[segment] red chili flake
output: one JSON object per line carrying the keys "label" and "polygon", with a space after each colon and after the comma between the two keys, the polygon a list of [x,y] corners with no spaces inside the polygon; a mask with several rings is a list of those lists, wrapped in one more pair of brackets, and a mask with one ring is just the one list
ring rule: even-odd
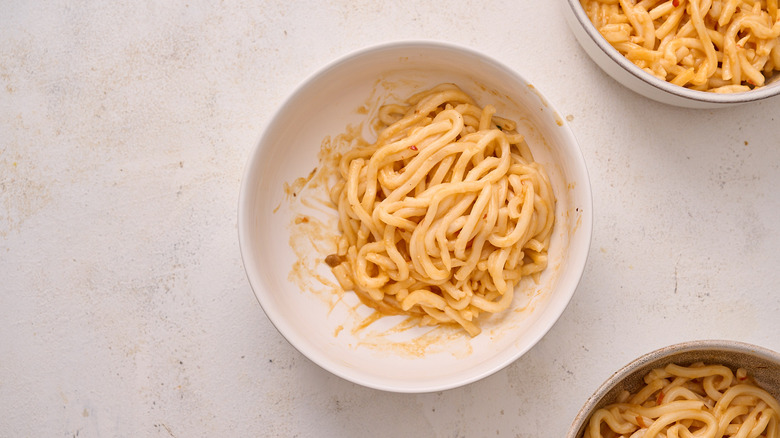
{"label": "red chili flake", "polygon": [[414,145],[413,145],[408,148],[414,151],[417,151],[418,150],[416,146]]}
{"label": "red chili flake", "polygon": [[644,422],[642,416],[638,415],[636,416],[636,420],[640,428],[647,428],[647,426]]}
{"label": "red chili flake", "polygon": [[673,0],[672,3],[672,4],[675,8],[680,6],[680,1],[678,0]]}
{"label": "red chili flake", "polygon": [[657,405],[659,405],[661,404],[663,400],[665,395],[663,392],[664,391],[659,391],[656,402]]}

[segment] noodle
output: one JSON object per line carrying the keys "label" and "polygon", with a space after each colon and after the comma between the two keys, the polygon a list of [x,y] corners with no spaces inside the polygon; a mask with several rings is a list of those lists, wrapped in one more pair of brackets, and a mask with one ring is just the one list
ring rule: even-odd
{"label": "noodle", "polygon": [[780,403],[766,391],[760,388],[748,377],[745,369],[739,368],[735,374],[726,366],[696,363],[687,367],[670,364],[663,368],[654,369],[644,377],[645,386],[633,395],[626,392],[619,397],[618,402],[597,410],[591,417],[582,438],[613,438],[617,437],[634,438],[680,438],[684,437],[717,438],[728,436],[744,438],[780,438]]}
{"label": "noodle", "polygon": [[691,89],[720,93],[744,92],[763,85],[780,67],[780,18],[777,11],[778,0],[580,0],[584,10],[597,29],[609,43],[638,67],[662,80]]}
{"label": "noodle", "polygon": [[507,309],[512,301],[514,288],[523,277],[530,276],[536,280],[547,264],[547,252],[554,222],[555,200],[550,182],[543,168],[536,162],[514,122],[497,117],[493,106],[480,107],[456,85],[443,84],[412,96],[403,104],[382,106],[374,123],[379,129],[378,139],[373,145],[363,141],[342,156],[339,165],[339,179],[331,190],[331,197],[338,210],[340,238],[337,252],[328,258],[335,276],[345,290],[354,290],[363,302],[384,312],[420,316],[422,325],[457,324],[473,336],[481,333],[477,321],[481,312],[494,313]]}

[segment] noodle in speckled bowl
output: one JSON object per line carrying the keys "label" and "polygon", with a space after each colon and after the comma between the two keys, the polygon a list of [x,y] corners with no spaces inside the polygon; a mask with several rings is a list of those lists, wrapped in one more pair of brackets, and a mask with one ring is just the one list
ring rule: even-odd
{"label": "noodle in speckled bowl", "polygon": [[[622,368],[605,381],[586,402],[574,420],[565,438],[583,438],[594,414],[619,400],[622,394],[637,394],[641,388],[648,388],[645,378],[652,370],[687,371],[686,367],[699,363],[693,370],[702,370],[700,374],[706,374],[704,365],[711,367],[717,375],[711,382],[715,388],[707,388],[718,400],[709,401],[712,405],[696,405],[699,399],[707,401],[709,393],[694,393],[686,390],[688,386],[696,392],[696,385],[691,382],[678,382],[668,386],[678,386],[675,395],[661,385],[646,392],[652,405],[665,405],[670,408],[670,401],[686,404],[706,421],[707,417],[698,411],[704,410],[715,412],[722,408],[721,418],[727,417],[726,412],[733,413],[739,420],[741,416],[749,416],[749,409],[745,407],[744,412],[731,411],[725,404],[733,400],[727,389],[729,385],[724,384],[719,388],[724,375],[728,378],[730,374],[724,367],[734,373],[730,387],[747,383],[756,385],[768,393],[765,397],[774,399],[775,410],[780,399],[780,354],[762,347],[742,342],[726,340],[697,340],[668,346],[643,355]],[[685,414],[675,410],[665,411],[666,417],[662,419],[646,418],[646,412],[630,407],[634,410],[628,417],[642,426],[649,427],[655,422],[670,424],[678,420],[685,420]],[[700,424],[691,421],[687,423],[702,427],[695,436],[723,436],[711,430],[712,434],[705,434],[705,421]],[[672,382],[675,377],[666,377],[663,371],[656,377],[665,377]],[[729,432],[727,436],[736,436],[736,432]],[[680,369],[671,369],[670,366],[676,366]],[[741,375],[740,368],[747,374]],[[644,433],[640,431],[627,433]]]}

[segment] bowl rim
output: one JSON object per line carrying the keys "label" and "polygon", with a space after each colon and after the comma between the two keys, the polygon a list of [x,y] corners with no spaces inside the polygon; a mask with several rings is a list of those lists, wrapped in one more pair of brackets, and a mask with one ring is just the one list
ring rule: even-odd
{"label": "bowl rim", "polygon": [[[332,70],[361,57],[384,51],[427,49],[460,52],[493,65],[523,84],[532,84],[517,71],[487,54],[462,45],[434,40],[397,40],[363,47],[346,53],[323,65],[304,77],[287,95],[276,108],[274,112],[261,128],[260,134],[248,156],[242,175],[238,203],[237,233],[243,266],[252,291],[268,319],[285,340],[303,355],[323,369],[343,379],[369,388],[398,393],[428,393],[461,387],[489,376],[511,364],[531,349],[553,327],[570,303],[583,276],[592,243],[593,227],[593,197],[590,179],[585,159],[578,141],[567,121],[558,126],[565,130],[563,134],[566,138],[561,149],[564,155],[571,157],[573,173],[583,176],[584,180],[578,184],[581,195],[581,221],[575,229],[583,235],[577,239],[584,243],[577,252],[578,256],[568,260],[573,286],[559,305],[554,309],[555,317],[539,331],[538,335],[530,338],[528,348],[516,348],[512,354],[507,356],[497,355],[493,362],[483,372],[462,375],[439,384],[424,384],[414,383],[402,386],[395,385],[392,380],[373,379],[348,373],[325,355],[311,354],[304,341],[296,334],[296,330],[279,315],[266,309],[268,305],[257,290],[266,288],[256,269],[249,268],[255,255],[250,242],[250,222],[252,201],[249,196],[256,181],[253,175],[257,173],[257,163],[266,148],[262,146],[272,126],[279,122],[285,108],[293,102],[319,78]],[[547,109],[557,114],[556,108],[537,88],[536,92]]]}
{"label": "bowl rim", "polygon": [[589,418],[593,410],[612,389],[638,370],[651,363],[662,360],[671,356],[682,353],[708,350],[730,352],[748,353],[780,364],[780,353],[765,347],[741,341],[718,339],[707,339],[703,340],[693,340],[678,343],[659,348],[641,355],[627,363],[605,380],[588,398],[582,406],[573,420],[565,438],[579,438],[578,432]]}
{"label": "bowl rim", "polygon": [[680,98],[710,104],[717,106],[722,105],[724,106],[759,101],[780,95],[780,85],[766,86],[744,92],[734,93],[715,93],[689,89],[660,79],[644,71],[626,58],[607,42],[587,16],[579,0],[567,0],[578,22],[598,48],[627,73],[650,86]]}

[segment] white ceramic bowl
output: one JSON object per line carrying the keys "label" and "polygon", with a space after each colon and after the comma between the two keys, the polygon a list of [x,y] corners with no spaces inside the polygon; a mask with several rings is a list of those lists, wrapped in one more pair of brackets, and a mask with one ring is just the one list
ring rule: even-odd
{"label": "white ceramic bowl", "polygon": [[686,366],[696,362],[701,362],[724,365],[732,369],[745,368],[761,387],[780,400],[780,354],[762,347],[741,342],[724,340],[701,340],[681,343],[662,348],[644,355],[628,364],[607,379],[586,402],[577,415],[565,438],[582,438],[592,413],[606,405],[614,402],[618,395],[624,390],[634,393],[644,385],[643,378],[652,369],[666,366],[671,363]]}
{"label": "white ceramic bowl", "polygon": [[722,94],[698,91],[675,85],[657,78],[638,67],[610,45],[601,35],[586,14],[579,0],[567,0],[563,7],[568,25],[587,54],[610,76],[626,87],[644,96],[662,103],[689,108],[718,108],[758,101],[780,95],[780,75],[776,75],[763,87],[742,93]]}
{"label": "white ceramic bowl", "polygon": [[[575,291],[584,268],[592,234],[592,200],[586,167],[579,147],[565,120],[534,87],[512,70],[478,52],[448,44],[432,42],[400,42],[364,49],[339,59],[308,78],[289,97],[270,120],[248,162],[242,182],[238,212],[239,241],[246,273],[260,304],[279,332],[298,350],[320,366],[345,379],[368,387],[397,392],[429,392],[461,386],[492,374],[523,355],[554,325]],[[334,289],[335,279],[322,261],[326,250],[313,248],[307,234],[320,236],[336,232],[336,212],[312,200],[323,198],[324,187],[301,180],[316,168],[323,138],[344,132],[347,125],[360,123],[367,116],[357,108],[374,104],[391,94],[403,98],[414,91],[444,82],[455,82],[482,105],[493,103],[501,116],[518,120],[537,161],[545,166],[551,178],[557,201],[555,229],[549,252],[550,265],[528,298],[518,291],[513,309],[480,322],[484,332],[471,339],[462,330],[422,328],[392,329],[403,317],[385,317],[366,328],[360,328],[371,312],[349,291],[341,299]],[[295,223],[295,217],[307,216],[306,222]]]}

